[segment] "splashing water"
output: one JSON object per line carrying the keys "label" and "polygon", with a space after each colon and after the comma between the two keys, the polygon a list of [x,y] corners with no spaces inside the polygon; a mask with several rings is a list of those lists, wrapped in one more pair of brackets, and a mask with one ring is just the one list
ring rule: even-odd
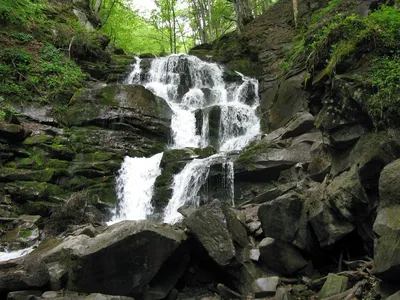
{"label": "splashing water", "polygon": [[136,158],[126,157],[119,172],[117,179],[117,198],[119,202],[118,212],[117,213],[110,223],[115,223],[124,220],[140,220],[145,219],[153,213],[154,208],[151,202],[153,194],[153,188],[156,178],[161,174],[160,163],[164,153],[160,153],[148,158]]}
{"label": "splashing water", "polygon": [[140,82],[140,76],[142,71],[140,65],[141,61],[142,61],[139,57],[135,57],[135,64],[132,65],[132,70],[128,76],[124,81],[125,84],[139,84]]}
{"label": "splashing water", "polygon": [[[258,87],[258,81],[240,74],[241,81],[228,83],[224,81],[224,73],[222,68],[216,64],[205,62],[193,56],[180,54],[153,59],[145,82],[140,82],[141,75],[140,61],[138,57],[132,71],[124,83],[140,83],[157,95],[165,99],[170,106],[173,112],[171,123],[172,143],[169,147],[173,149],[179,149],[187,147],[203,148],[210,145],[210,134],[217,129],[209,126],[218,126],[217,142],[216,146],[220,153],[204,159],[195,159],[188,163],[180,173],[174,176],[172,185],[173,194],[164,212],[163,222],[174,223],[182,217],[177,211],[179,207],[186,204],[199,206],[202,201],[200,194],[202,188],[206,183],[213,165],[222,164],[225,175],[223,184],[227,194],[233,205],[234,189],[234,169],[232,160],[224,152],[241,150],[260,134],[260,123],[256,111],[259,104]],[[126,158],[122,166],[117,181],[117,195],[120,203],[118,213],[113,222],[126,219],[134,220],[147,218],[155,211],[151,203],[153,192],[154,182],[161,173],[160,164],[162,157],[162,153],[149,158]],[[220,112],[218,120],[210,120],[210,112],[214,107],[219,107]],[[198,120],[202,121],[200,126]]]}

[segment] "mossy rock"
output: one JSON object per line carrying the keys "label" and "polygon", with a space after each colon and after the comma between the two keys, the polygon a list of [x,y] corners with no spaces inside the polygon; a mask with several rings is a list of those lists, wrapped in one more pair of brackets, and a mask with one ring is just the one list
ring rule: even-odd
{"label": "mossy rock", "polygon": [[111,208],[116,206],[116,198],[115,183],[116,182],[112,181],[107,183],[102,183],[96,184],[91,186],[85,190],[88,198],[88,202],[93,205],[99,209],[103,211],[107,211]]}
{"label": "mossy rock", "polygon": [[39,230],[37,226],[31,223],[23,223],[7,233],[1,237],[1,247],[7,247],[8,250],[17,250],[25,248],[31,246],[37,242],[39,238]]}
{"label": "mossy rock", "polygon": [[52,182],[53,178],[57,175],[58,171],[55,169],[51,169],[47,168],[42,170],[35,170],[15,169],[11,169],[3,168],[0,177],[0,181],[6,182],[21,181],[27,181],[48,182]]}
{"label": "mossy rock", "polygon": [[150,91],[139,85],[107,85],[109,86],[92,89],[82,89],[75,93],[68,106],[67,113],[67,119],[65,123],[71,126],[75,125],[92,124],[106,125],[114,120],[118,120],[125,115],[128,118],[134,116],[131,114],[138,114],[155,118],[168,119],[172,116],[172,111],[166,102],[162,99],[156,96]]}
{"label": "mossy rock", "polygon": [[63,202],[59,202],[45,201],[34,201],[30,200],[23,204],[23,209],[25,213],[33,214],[43,216],[41,217],[46,217],[50,216],[54,209],[58,208]]}
{"label": "mossy rock", "polygon": [[21,125],[2,122],[0,120],[0,138],[5,138],[3,139],[9,140],[13,142],[19,142],[23,140],[25,136],[25,131]]}
{"label": "mossy rock", "polygon": [[11,195],[12,199],[20,203],[24,203],[29,200],[44,200],[48,199],[52,196],[62,197],[66,192],[56,185],[44,182],[30,181],[16,181],[12,183],[7,183],[4,188],[7,193]]}
{"label": "mossy rock", "polygon": [[35,135],[27,138],[24,142],[25,145],[36,145],[51,144],[54,138],[53,136],[49,135],[42,134],[40,135]]}

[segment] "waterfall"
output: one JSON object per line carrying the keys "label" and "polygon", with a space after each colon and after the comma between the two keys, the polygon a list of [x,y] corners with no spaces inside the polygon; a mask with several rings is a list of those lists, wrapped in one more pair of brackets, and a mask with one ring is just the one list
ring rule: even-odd
{"label": "waterfall", "polygon": [[135,65],[134,63],[131,67],[131,71],[128,76],[124,81],[124,84],[139,84],[140,82],[140,76],[142,71],[140,65],[142,60],[138,57],[135,57]]}
{"label": "waterfall", "polygon": [[119,202],[118,210],[110,223],[115,223],[124,220],[138,220],[145,219],[152,214],[154,208],[152,204],[153,188],[156,178],[161,174],[160,163],[164,153],[160,153],[148,158],[137,158],[125,157],[124,161],[117,177],[117,198]]}
{"label": "waterfall", "polygon": [[[172,141],[169,149],[181,149],[186,147],[203,148],[212,144],[220,153],[204,159],[195,159],[186,164],[182,171],[174,176],[172,187],[173,191],[172,196],[164,212],[163,222],[174,223],[182,217],[176,210],[184,204],[199,206],[203,201],[201,191],[202,187],[207,185],[211,167],[218,164],[222,166],[224,175],[223,187],[232,205],[234,196],[234,174],[233,161],[226,153],[232,151],[240,151],[254,139],[260,132],[260,123],[256,110],[259,104],[258,87],[258,81],[238,73],[238,81],[227,83],[224,79],[224,69],[215,63],[205,62],[193,56],[179,54],[153,59],[145,81],[140,81],[142,71],[140,67],[141,60],[137,58],[125,83],[140,83],[156,95],[165,99],[170,106],[173,112],[171,123]],[[158,154],[150,158],[125,158],[117,179],[117,194],[119,205],[116,216],[113,221],[128,219],[134,220],[148,218],[153,212],[152,199],[154,183],[157,177],[161,174],[160,165],[162,154]]]}

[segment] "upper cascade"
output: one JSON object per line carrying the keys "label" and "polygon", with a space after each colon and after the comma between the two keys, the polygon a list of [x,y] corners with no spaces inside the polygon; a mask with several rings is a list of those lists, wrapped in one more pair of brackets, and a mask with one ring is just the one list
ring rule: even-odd
{"label": "upper cascade", "polygon": [[[140,60],[137,61],[125,83],[140,83],[157,95],[165,99],[169,104],[174,112],[172,120],[172,134],[173,142],[170,148],[199,147],[204,147],[211,145],[222,151],[240,150],[248,144],[254,137],[260,133],[260,126],[259,119],[256,114],[256,109],[259,105],[258,86],[258,81],[238,73],[242,77],[241,81],[227,83],[224,79],[224,70],[218,64],[205,62],[196,57],[183,54],[177,54],[153,59],[150,70],[147,74],[141,74]],[[216,127],[210,131],[210,126]],[[210,114],[212,118],[210,125]],[[139,78],[144,78],[140,82]]]}

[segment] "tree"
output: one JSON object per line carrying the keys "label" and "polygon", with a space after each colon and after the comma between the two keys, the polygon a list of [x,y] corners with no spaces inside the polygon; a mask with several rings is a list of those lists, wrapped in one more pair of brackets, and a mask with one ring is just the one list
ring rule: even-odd
{"label": "tree", "polygon": [[253,18],[252,12],[249,5],[249,0],[228,0],[226,1],[231,2],[234,4],[234,8],[236,15],[237,25],[239,32],[242,30],[243,26],[244,26],[250,22]]}

